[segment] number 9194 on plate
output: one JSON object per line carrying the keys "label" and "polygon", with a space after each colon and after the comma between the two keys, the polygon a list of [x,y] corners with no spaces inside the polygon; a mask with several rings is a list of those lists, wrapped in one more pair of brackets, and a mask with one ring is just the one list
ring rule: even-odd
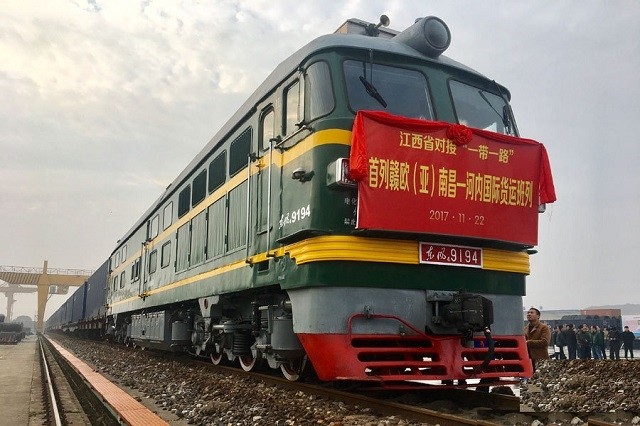
{"label": "number 9194 on plate", "polygon": [[419,242],[420,263],[469,267],[482,268],[483,261],[482,256],[482,249],[475,247],[429,243],[423,242]]}

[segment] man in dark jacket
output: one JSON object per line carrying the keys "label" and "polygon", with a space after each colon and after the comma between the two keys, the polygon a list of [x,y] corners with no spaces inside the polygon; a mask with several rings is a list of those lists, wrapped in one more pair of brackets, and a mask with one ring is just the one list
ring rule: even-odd
{"label": "man in dark jacket", "polygon": [[584,323],[576,335],[578,347],[578,358],[584,360],[591,359],[591,350],[592,340],[588,325]]}
{"label": "man in dark jacket", "polygon": [[563,330],[561,325],[557,325],[554,332],[555,336],[555,345],[559,347],[558,359],[567,359],[564,348],[567,346],[566,338],[566,334]]}
{"label": "man in dark jacket", "polygon": [[568,359],[576,359],[577,341],[576,335],[573,324],[565,324],[563,331],[568,350]]}
{"label": "man in dark jacket", "polygon": [[620,334],[615,326],[611,328],[609,333],[610,351],[610,359],[612,360],[616,359],[620,360],[619,353],[621,344],[620,339]]}
{"label": "man in dark jacket", "polygon": [[624,345],[624,355],[625,359],[628,359],[628,352],[630,352],[631,358],[634,359],[633,347],[635,339],[634,333],[630,331],[628,326],[625,326],[622,335],[622,341]]}

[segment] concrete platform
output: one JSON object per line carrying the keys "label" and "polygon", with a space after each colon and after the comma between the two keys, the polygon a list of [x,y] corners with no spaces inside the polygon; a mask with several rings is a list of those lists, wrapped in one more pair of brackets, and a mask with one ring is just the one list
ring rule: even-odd
{"label": "concrete platform", "polygon": [[78,358],[58,343],[50,339],[49,342],[53,347],[90,386],[93,391],[103,403],[111,407],[111,410],[123,424],[139,426],[169,426],[169,423],[155,413],[108,379],[93,368]]}
{"label": "concrete platform", "polygon": [[36,335],[28,336],[19,343],[14,345],[0,345],[0,426],[21,425],[41,425],[45,420],[45,413],[42,398],[42,391],[41,374],[39,358],[39,348]]}

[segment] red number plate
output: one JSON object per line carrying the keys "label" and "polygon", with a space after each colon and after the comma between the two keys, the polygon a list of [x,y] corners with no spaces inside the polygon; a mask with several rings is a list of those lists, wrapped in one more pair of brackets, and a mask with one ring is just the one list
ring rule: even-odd
{"label": "red number plate", "polygon": [[419,246],[420,250],[420,263],[429,264],[449,265],[469,267],[482,268],[482,249],[474,247],[439,244],[420,242]]}

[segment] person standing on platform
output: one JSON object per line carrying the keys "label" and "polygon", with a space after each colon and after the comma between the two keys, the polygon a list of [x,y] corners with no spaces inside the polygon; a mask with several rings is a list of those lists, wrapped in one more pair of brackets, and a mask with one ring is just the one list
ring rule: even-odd
{"label": "person standing on platform", "polygon": [[559,350],[559,354],[558,352],[559,358],[557,359],[563,359],[561,360],[567,359],[564,348],[567,346],[566,339],[566,334],[563,329],[561,325],[557,325],[556,328],[556,343],[554,343],[558,346]]}
{"label": "person standing on platform", "polygon": [[604,335],[601,329],[598,326],[594,325],[591,327],[592,343],[592,353],[593,359],[598,360],[603,359],[604,341]]}
{"label": "person standing on platform", "polygon": [[577,341],[578,345],[578,359],[584,360],[591,359],[591,355],[592,337],[587,324],[583,324],[579,330],[576,334]]}
{"label": "person standing on platform", "polygon": [[610,360],[620,360],[619,354],[620,346],[621,345],[620,338],[620,334],[615,326],[612,326],[609,333],[610,351]]}
{"label": "person standing on platform", "polygon": [[631,332],[628,326],[625,326],[622,335],[622,340],[624,347],[624,355],[625,359],[628,359],[628,352],[630,352],[631,359],[634,359],[633,347],[635,339],[635,336],[633,332]]}
{"label": "person standing on platform", "polygon": [[576,359],[577,343],[576,333],[575,333],[573,324],[566,324],[564,327],[565,339],[567,343],[568,355],[568,359],[573,360],[571,359]]}
{"label": "person standing on platform", "polygon": [[528,323],[524,328],[524,334],[528,349],[529,356],[532,361],[533,371],[536,372],[536,360],[549,358],[548,348],[550,343],[551,336],[550,327],[540,321],[540,312],[538,309],[531,307],[528,311],[526,316]]}
{"label": "person standing on platform", "polygon": [[559,359],[559,347],[557,346],[557,342],[558,332],[557,327],[554,327],[551,332],[551,348],[552,346],[554,352],[550,356],[551,359]]}

